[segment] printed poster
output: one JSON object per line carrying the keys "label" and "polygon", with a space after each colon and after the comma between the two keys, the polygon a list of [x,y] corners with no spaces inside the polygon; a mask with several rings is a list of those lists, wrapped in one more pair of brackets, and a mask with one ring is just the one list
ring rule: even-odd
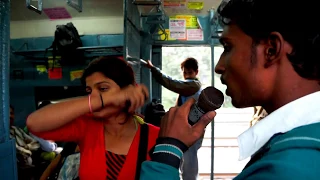
{"label": "printed poster", "polygon": [[170,18],[169,20],[169,24],[170,38],[177,39],[185,39],[186,37],[186,19],[180,19],[174,18]]}
{"label": "printed poster", "polygon": [[199,27],[198,22],[198,18],[196,16],[192,15],[175,15],[177,16],[173,16],[169,18],[178,19],[185,19],[186,21],[186,28],[197,28]]}
{"label": "printed poster", "polygon": [[57,68],[49,68],[48,73],[49,80],[50,79],[62,79],[62,70],[61,66],[60,68],[55,67]]}
{"label": "printed poster", "polygon": [[202,10],[204,7],[204,2],[198,1],[200,2],[188,2],[187,4],[187,8],[191,10]]}
{"label": "printed poster", "polygon": [[66,19],[70,19],[71,17],[70,13],[68,12],[66,8],[62,7],[55,7],[53,8],[44,8],[43,11],[48,17],[51,20],[57,20]]}
{"label": "printed poster", "polygon": [[44,65],[36,65],[36,69],[39,74],[47,73],[47,67]]}
{"label": "printed poster", "polygon": [[183,9],[186,8],[187,2],[187,0],[164,0],[163,2],[164,8],[179,8]]}
{"label": "printed poster", "polygon": [[160,36],[160,40],[165,41],[170,41],[175,40],[177,39],[170,38],[170,30],[169,29],[165,29],[166,34],[165,34],[161,31],[158,32],[158,33]]}
{"label": "printed poster", "polygon": [[60,62],[61,58],[62,57],[57,56],[53,61],[53,57],[48,57],[48,78],[51,79],[62,79],[62,68],[59,62]]}
{"label": "printed poster", "polygon": [[178,15],[174,16],[169,17],[169,29],[165,29],[167,36],[161,31],[157,32],[160,36],[160,40],[164,40],[168,41],[177,40],[198,41],[203,41],[204,39],[203,31],[200,25],[198,17],[193,15]]}
{"label": "printed poster", "polygon": [[203,34],[203,30],[201,29],[187,29],[187,40],[190,41],[203,41],[204,39]]}
{"label": "printed poster", "polygon": [[70,71],[70,80],[73,81],[76,79],[80,79],[82,77],[83,71],[84,70],[76,70],[74,71]]}

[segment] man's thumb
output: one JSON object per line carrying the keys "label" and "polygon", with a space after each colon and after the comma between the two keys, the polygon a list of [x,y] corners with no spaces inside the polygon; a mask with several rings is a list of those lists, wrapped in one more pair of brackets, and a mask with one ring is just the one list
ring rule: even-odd
{"label": "man's thumb", "polygon": [[192,127],[195,130],[193,131],[197,131],[202,132],[211,121],[213,121],[214,117],[216,116],[216,112],[215,111],[211,111],[203,115],[199,121]]}

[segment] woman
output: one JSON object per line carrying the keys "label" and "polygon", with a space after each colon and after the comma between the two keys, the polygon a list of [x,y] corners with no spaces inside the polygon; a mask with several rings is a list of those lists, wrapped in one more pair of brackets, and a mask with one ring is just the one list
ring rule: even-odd
{"label": "woman", "polygon": [[[55,104],[49,105],[36,111],[29,116],[27,122],[27,126],[31,132],[40,137],[57,141],[72,141],[77,143],[80,148],[81,159],[79,173],[80,180],[94,180],[111,179],[128,180],[136,178],[136,169],[139,173],[140,165],[137,166],[138,156],[149,159],[148,152],[154,145],[157,137],[159,129],[151,125],[147,125],[148,131],[146,136],[140,136],[141,130],[143,126],[138,123],[139,117],[134,115],[135,110],[143,105],[148,96],[148,90],[144,85],[135,85],[134,73],[131,67],[126,61],[113,57],[105,57],[92,61],[84,71],[81,81],[85,85],[88,96],[78,98]],[[146,149],[143,155],[139,154],[138,150],[143,143],[139,144],[140,138],[148,136]]]}

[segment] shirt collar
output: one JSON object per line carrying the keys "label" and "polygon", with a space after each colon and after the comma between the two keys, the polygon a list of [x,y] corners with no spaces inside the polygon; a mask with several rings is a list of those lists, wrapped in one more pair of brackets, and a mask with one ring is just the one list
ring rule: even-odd
{"label": "shirt collar", "polygon": [[238,137],[239,153],[239,160],[243,160],[251,156],[255,153],[274,135],[278,133],[284,133],[298,127],[314,123],[320,122],[320,113],[319,109],[320,99],[320,92],[317,92],[310,94],[289,103],[283,106],[270,114],[262,120],[249,129],[243,133]]}

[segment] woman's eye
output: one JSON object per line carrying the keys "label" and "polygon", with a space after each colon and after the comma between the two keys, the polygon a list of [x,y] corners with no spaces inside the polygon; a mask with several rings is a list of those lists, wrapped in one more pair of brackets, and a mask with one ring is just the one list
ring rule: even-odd
{"label": "woman's eye", "polygon": [[105,87],[101,87],[98,89],[102,92],[106,91],[110,88]]}

